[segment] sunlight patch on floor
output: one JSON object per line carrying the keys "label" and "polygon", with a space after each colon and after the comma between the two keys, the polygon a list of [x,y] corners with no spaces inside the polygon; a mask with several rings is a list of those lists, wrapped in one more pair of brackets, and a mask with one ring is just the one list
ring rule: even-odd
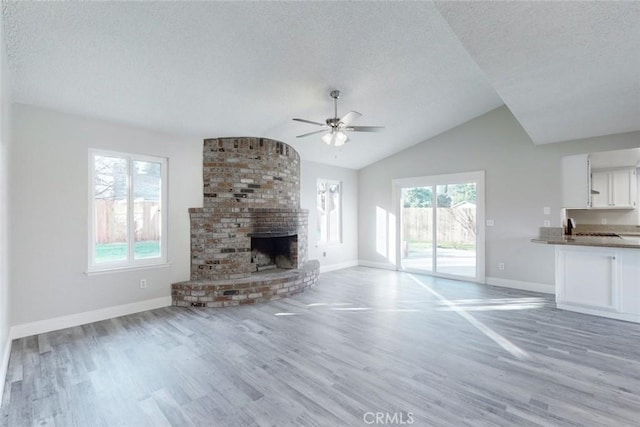
{"label": "sunlight patch on floor", "polygon": [[467,312],[467,308],[463,306],[457,306],[454,302],[450,301],[427,285],[411,274],[408,274],[409,277],[425,290],[437,298],[442,303],[458,314],[473,326],[505,350],[515,357],[522,360],[528,359],[531,357],[526,352],[510,341],[490,328]]}
{"label": "sunlight patch on floor", "polygon": [[520,310],[537,309],[546,306],[546,301],[542,298],[504,298],[500,299],[488,299],[484,300],[480,299],[472,300],[450,300],[447,302],[439,302],[443,307],[437,308],[438,311],[450,311],[462,308],[466,311],[499,311]]}
{"label": "sunlight patch on floor", "polygon": [[539,303],[543,306],[546,302],[545,298],[533,297],[523,297],[521,298],[507,298],[469,299],[450,300],[451,303],[457,305],[489,304],[519,303]]}
{"label": "sunlight patch on floor", "polygon": [[307,307],[314,307],[333,306],[345,306],[352,305],[352,303],[343,302],[340,302],[336,303],[315,303],[307,304]]}
{"label": "sunlight patch on floor", "polygon": [[536,297],[529,298],[504,298],[482,299],[448,300],[448,302],[438,302],[445,307],[435,309],[439,311],[452,311],[454,306],[457,309],[463,307],[465,311],[499,311],[520,310],[535,309],[544,307],[547,303],[545,299]]}

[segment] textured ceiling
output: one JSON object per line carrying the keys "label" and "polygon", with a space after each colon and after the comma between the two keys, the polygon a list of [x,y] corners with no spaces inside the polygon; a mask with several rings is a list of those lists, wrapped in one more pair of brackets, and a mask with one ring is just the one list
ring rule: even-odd
{"label": "textured ceiling", "polygon": [[[529,10],[532,5],[438,3],[448,23],[431,2],[3,2],[13,101],[201,138],[224,136],[266,136],[294,145],[304,159],[357,169],[459,125],[506,102],[536,143],[638,129],[638,29],[632,25],[638,11],[636,6],[599,6],[603,22],[594,19],[590,5],[587,11],[561,8],[559,17]],[[313,126],[291,121],[294,116],[322,122],[333,113],[329,90],[340,89],[339,116],[352,109],[363,113],[356,125],[386,125],[384,133],[351,133],[351,142],[338,149],[321,144],[319,136],[296,140],[295,135],[316,130]]]}
{"label": "textured ceiling", "polygon": [[470,54],[485,73],[491,84],[535,143],[540,144],[640,130],[640,2],[574,2],[553,1],[549,2],[476,2],[471,3],[443,2],[436,5]]}

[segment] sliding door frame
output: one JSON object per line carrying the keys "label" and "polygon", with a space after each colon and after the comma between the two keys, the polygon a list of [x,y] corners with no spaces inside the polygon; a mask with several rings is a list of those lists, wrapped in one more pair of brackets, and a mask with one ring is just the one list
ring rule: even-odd
{"label": "sliding door frame", "polygon": [[[396,179],[392,179],[392,190],[393,206],[396,219],[395,223],[396,229],[395,259],[396,270],[415,272],[434,276],[481,283],[485,283],[485,171],[480,171],[467,172]],[[476,277],[469,277],[423,270],[405,269],[402,266],[402,209],[401,205],[403,188],[422,187],[432,187],[436,189],[438,185],[476,182]],[[434,267],[438,251],[434,251]],[[437,224],[434,222],[434,243]],[[438,197],[435,190],[433,198]]]}

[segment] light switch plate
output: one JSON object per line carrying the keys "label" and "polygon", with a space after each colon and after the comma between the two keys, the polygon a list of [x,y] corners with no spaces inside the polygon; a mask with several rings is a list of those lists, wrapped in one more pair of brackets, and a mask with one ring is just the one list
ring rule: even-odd
{"label": "light switch plate", "polygon": [[543,210],[543,214],[546,215],[550,215],[550,207],[544,207]]}

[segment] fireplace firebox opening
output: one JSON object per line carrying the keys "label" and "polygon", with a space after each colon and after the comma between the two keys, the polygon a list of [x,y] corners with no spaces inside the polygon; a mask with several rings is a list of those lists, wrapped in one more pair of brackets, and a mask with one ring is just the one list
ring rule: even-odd
{"label": "fireplace firebox opening", "polygon": [[251,236],[251,261],[255,268],[256,272],[278,268],[283,269],[292,269],[296,268],[297,261],[295,258],[297,251],[297,235],[290,236],[270,237],[263,237]]}

